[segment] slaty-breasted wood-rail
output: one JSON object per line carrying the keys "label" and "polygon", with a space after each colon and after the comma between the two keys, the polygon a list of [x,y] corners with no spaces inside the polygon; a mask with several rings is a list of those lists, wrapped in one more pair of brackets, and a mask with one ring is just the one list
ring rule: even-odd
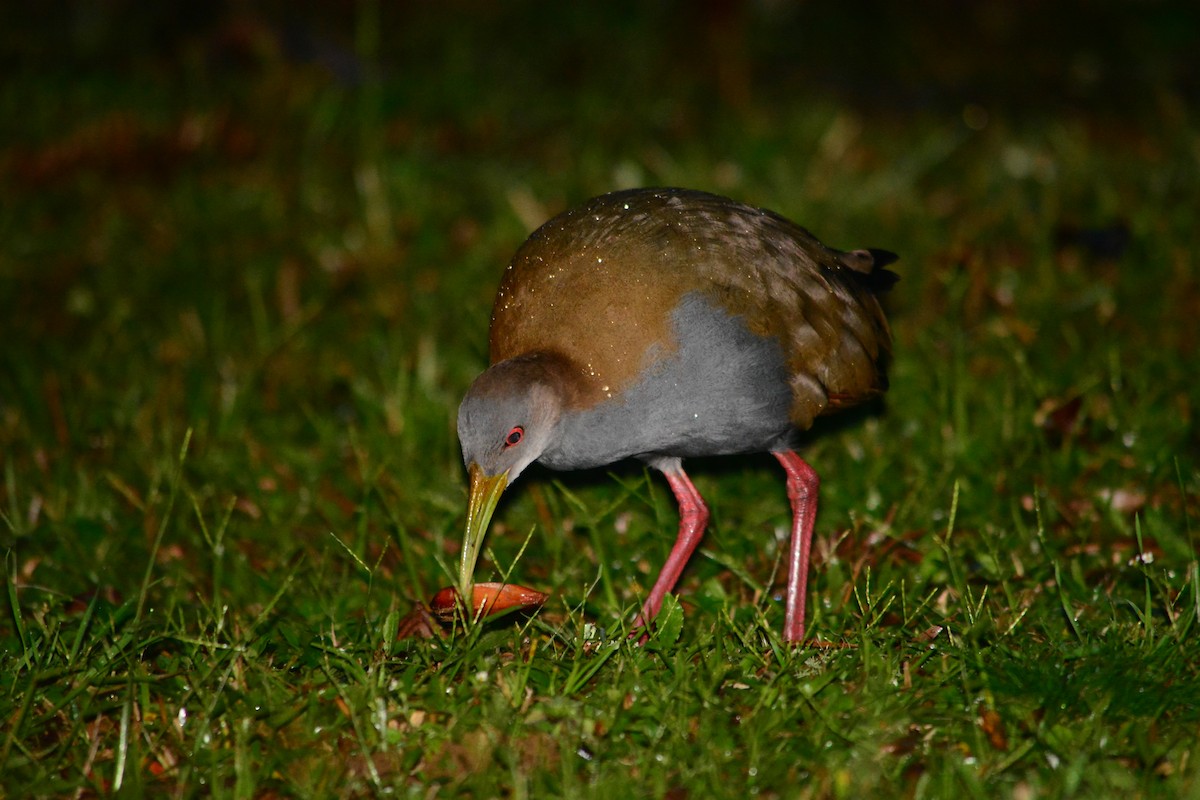
{"label": "slaty-breasted wood-rail", "polygon": [[769,451],[784,467],[794,518],[789,554],[784,640],[804,640],[806,585],[819,482],[816,472],[794,451],[797,438],[819,416],[861,403],[885,392],[890,332],[877,296],[897,279],[883,267],[896,257],[882,250],[837,251],[777,214],[703,192],[678,189],[638,189],[605,194],[548,221],[528,238],[505,271],[494,305],[490,331],[490,367],[475,380],[459,408],[458,430],[470,482],[468,520],[460,567],[460,588],[470,588],[481,544],[499,496],[533,461],[555,470],[592,468],[632,457],[663,472],[678,502],[681,517],[677,540],[634,625],[643,629],[655,616],[701,538],[708,518],[707,506],[681,466],[683,458]]}

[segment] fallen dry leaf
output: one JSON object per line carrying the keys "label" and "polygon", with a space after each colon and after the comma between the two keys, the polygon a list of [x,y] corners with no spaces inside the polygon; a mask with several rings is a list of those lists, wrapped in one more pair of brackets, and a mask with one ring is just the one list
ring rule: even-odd
{"label": "fallen dry leaf", "polygon": [[438,635],[439,629],[429,608],[420,603],[416,608],[402,619],[397,629],[397,640],[410,638],[430,639]]}
{"label": "fallen dry leaf", "polygon": [[1003,721],[997,711],[981,704],[979,711],[979,723],[993,748],[999,751],[1008,751],[1009,745]]}

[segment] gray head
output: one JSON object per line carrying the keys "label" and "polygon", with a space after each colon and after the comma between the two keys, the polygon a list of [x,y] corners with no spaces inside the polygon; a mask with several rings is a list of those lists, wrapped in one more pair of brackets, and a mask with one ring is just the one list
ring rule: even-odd
{"label": "gray head", "polygon": [[504,361],[489,368],[475,380],[460,405],[457,426],[465,464],[469,468],[475,463],[487,477],[507,474],[507,483],[511,483],[527,466],[538,458],[555,439],[565,402],[564,367],[560,359],[542,354],[530,354]]}

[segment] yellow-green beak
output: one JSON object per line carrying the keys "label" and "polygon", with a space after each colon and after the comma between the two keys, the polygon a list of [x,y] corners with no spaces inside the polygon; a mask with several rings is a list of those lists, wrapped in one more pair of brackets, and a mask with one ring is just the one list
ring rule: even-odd
{"label": "yellow-green beak", "polygon": [[461,554],[459,581],[459,590],[463,598],[471,597],[474,570],[490,520],[500,497],[507,485],[507,471],[489,477],[477,463],[471,463],[468,469],[469,479],[469,498],[466,529]]}

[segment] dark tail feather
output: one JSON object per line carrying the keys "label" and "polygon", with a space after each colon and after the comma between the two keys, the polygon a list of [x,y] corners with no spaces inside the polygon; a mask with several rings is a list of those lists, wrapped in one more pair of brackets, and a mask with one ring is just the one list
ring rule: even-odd
{"label": "dark tail feather", "polygon": [[899,256],[893,252],[881,249],[873,248],[869,248],[865,251],[871,256],[875,268],[880,268],[885,267],[899,260]]}
{"label": "dark tail feather", "polygon": [[840,259],[841,264],[858,275],[864,284],[873,291],[882,292],[891,288],[899,279],[899,275],[883,267],[898,261],[898,255],[887,250],[871,248],[851,251],[842,253]]}

